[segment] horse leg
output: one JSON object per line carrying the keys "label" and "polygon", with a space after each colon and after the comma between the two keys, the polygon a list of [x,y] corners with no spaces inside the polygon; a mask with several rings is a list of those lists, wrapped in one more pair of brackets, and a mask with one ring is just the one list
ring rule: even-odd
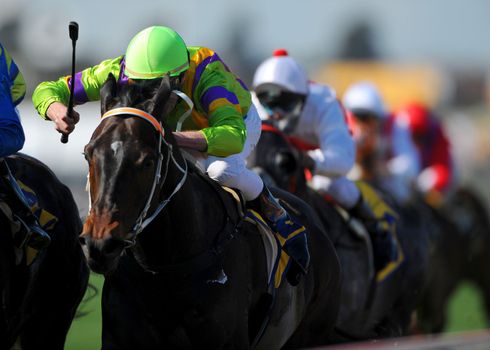
{"label": "horse leg", "polygon": [[320,220],[310,207],[306,203],[284,191],[274,190],[280,197],[301,213],[309,234],[308,238],[312,261],[309,272],[305,277],[303,298],[302,302],[304,310],[303,318],[290,339],[285,344],[284,349],[323,345],[330,342],[339,311],[340,291],[340,263],[333,245],[325,232]]}
{"label": "horse leg", "polygon": [[[88,283],[89,272],[81,249],[78,245],[75,252],[62,252],[71,257],[63,262],[61,256],[54,256],[52,249],[57,249],[54,242],[48,249],[39,271],[39,275],[32,291],[32,298],[29,302],[32,308],[32,314],[23,328],[20,338],[22,349],[63,349],[66,337],[77,308],[81,301]],[[64,231],[57,234],[65,234]]]}
{"label": "horse leg", "polygon": [[340,286],[341,282],[340,273],[340,264],[334,248],[329,239],[320,230],[311,230],[309,238],[312,255],[312,265],[309,273],[313,274],[314,278],[310,282],[310,286],[311,298],[307,307],[303,320],[293,335],[282,349],[291,349],[308,346],[309,347],[330,344],[334,341],[334,336],[333,331],[338,316],[340,296]]}

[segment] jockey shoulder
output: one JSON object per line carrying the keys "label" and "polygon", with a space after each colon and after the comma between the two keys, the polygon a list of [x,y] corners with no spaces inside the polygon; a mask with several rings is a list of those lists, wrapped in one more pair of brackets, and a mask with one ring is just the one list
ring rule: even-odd
{"label": "jockey shoulder", "polygon": [[0,43],[0,110],[1,114],[0,123],[0,157],[4,157],[14,153],[22,149],[25,139],[24,133],[16,107],[23,99],[26,91],[25,81],[16,64],[4,47]]}

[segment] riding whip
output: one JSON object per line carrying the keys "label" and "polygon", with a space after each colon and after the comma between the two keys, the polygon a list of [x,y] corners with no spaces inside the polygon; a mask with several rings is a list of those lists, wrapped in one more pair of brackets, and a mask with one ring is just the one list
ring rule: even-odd
{"label": "riding whip", "polygon": [[[72,41],[72,65],[70,93],[68,108],[67,115],[70,119],[73,112],[74,97],[75,77],[75,51],[76,43],[78,36],[79,27],[77,22],[73,21],[69,23],[69,35]],[[63,133],[61,137],[61,143],[68,143],[68,134]]]}

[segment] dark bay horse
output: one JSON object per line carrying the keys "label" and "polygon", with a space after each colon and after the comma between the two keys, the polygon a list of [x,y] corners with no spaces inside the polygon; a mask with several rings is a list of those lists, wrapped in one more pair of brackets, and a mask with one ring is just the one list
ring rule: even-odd
{"label": "dark bay horse", "polygon": [[4,214],[0,214],[0,267],[0,291],[1,295],[0,322],[0,349],[10,349],[14,343],[24,349],[63,349],[66,336],[78,306],[82,299],[88,282],[89,270],[78,239],[82,226],[77,206],[69,189],[61,183],[49,168],[34,158],[21,154],[17,154],[6,158],[14,176],[36,193],[39,206],[55,216],[58,220],[52,229],[47,230],[52,240],[50,245],[39,253],[30,265],[21,260],[26,258],[27,253],[14,247],[10,222]]}
{"label": "dark bay horse", "polygon": [[424,291],[422,301],[417,320],[418,331],[433,333],[438,333],[443,331],[447,321],[447,309],[449,300],[452,294],[461,282],[466,281],[472,282],[482,293],[487,324],[490,324],[490,275],[486,267],[490,250],[490,224],[488,211],[482,199],[469,186],[461,186],[454,191],[442,207],[433,210],[433,214],[437,221],[440,231],[443,232],[437,241],[426,287]]}
{"label": "dark bay horse", "polygon": [[237,204],[218,184],[208,178],[189,161],[177,147],[165,120],[174,97],[168,78],[119,86],[111,74],[101,90],[102,120],[84,151],[89,164],[89,180],[91,205],[81,238],[91,269],[105,275],[102,299],[103,319],[103,349],[250,349],[261,335],[257,348],[272,349],[319,345],[327,342],[337,314],[339,293],[339,263],[332,244],[315,223],[318,219],[306,204],[279,190],[274,193],[287,201],[307,225],[312,259],[311,269],[296,288],[284,281],[276,291],[272,308],[268,285],[268,276],[264,244],[256,226],[246,221],[240,216]]}
{"label": "dark bay horse", "polygon": [[294,193],[311,205],[316,211],[335,246],[340,259],[342,272],[341,303],[336,328],[340,337],[339,341],[346,340],[365,339],[404,335],[408,332],[411,315],[415,307],[424,284],[428,261],[428,237],[416,226],[411,225],[410,220],[402,217],[398,225],[398,235],[404,254],[404,262],[382,282],[374,283],[369,266],[370,260],[366,241],[354,235],[337,210],[319,194],[307,186],[302,158],[302,151],[293,146],[288,137],[270,125],[264,124],[262,134],[254,153],[249,160],[249,165],[255,168],[263,177],[279,187]]}

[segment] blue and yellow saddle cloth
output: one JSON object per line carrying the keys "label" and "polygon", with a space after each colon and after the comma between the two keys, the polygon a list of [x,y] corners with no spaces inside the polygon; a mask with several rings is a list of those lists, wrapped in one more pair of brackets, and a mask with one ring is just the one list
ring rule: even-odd
{"label": "blue and yellow saddle cloth", "polygon": [[292,235],[288,238],[284,238],[271,230],[269,226],[259,213],[253,210],[248,209],[245,215],[247,220],[256,224],[262,236],[262,238],[266,252],[268,266],[269,278],[268,282],[269,288],[279,288],[284,277],[289,267],[291,259],[289,255],[282,248],[292,239],[296,237],[296,235]]}
{"label": "blue and yellow saddle cloth", "polygon": [[398,241],[397,228],[398,214],[391,208],[369,184],[363,181],[356,181],[357,186],[361,192],[363,197],[370,207],[378,220],[379,220],[383,228],[392,235],[397,244],[398,250],[398,259],[389,263],[381,270],[376,273],[376,281],[379,283],[383,281],[395,271],[401,264],[404,260],[404,255],[399,240]]}
{"label": "blue and yellow saddle cloth", "polygon": [[16,180],[19,185],[30,208],[32,213],[36,216],[40,225],[43,229],[47,231],[52,229],[58,221],[57,217],[39,206],[38,199],[36,193],[29,187],[19,180]]}
{"label": "blue and yellow saddle cloth", "polygon": [[[36,216],[40,225],[43,229],[49,233],[49,230],[52,230],[58,221],[57,217],[46,210],[40,207],[38,202],[38,198],[35,192],[29,187],[25,184],[20,181],[21,180],[16,180],[23,193],[26,200],[30,208],[32,213]],[[39,251],[25,244],[25,262],[27,266],[30,266],[38,255]]]}

